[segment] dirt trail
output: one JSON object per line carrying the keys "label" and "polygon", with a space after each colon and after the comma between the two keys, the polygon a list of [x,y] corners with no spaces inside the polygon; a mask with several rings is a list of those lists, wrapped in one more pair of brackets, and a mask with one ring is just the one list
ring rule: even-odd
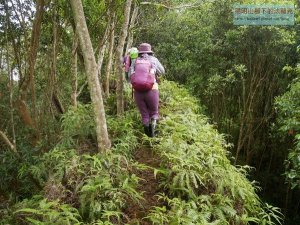
{"label": "dirt trail", "polygon": [[[141,202],[142,206],[135,203],[131,203],[129,207],[127,208],[125,212],[129,218],[128,224],[137,225],[137,224],[142,225],[151,225],[152,223],[143,218],[147,215],[150,209],[154,206],[159,206],[163,204],[157,200],[156,196],[159,192],[159,183],[157,179],[155,179],[153,169],[150,168],[145,170],[140,170],[134,171],[135,173],[141,180],[137,189],[138,193],[142,193],[145,200]],[[160,161],[157,155],[153,153],[151,149],[147,147],[143,147],[135,151],[134,158],[139,163],[155,168],[159,168]]]}

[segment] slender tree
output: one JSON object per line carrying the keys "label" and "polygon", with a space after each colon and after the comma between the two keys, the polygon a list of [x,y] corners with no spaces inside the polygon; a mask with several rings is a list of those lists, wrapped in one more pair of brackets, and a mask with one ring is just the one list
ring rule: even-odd
{"label": "slender tree", "polygon": [[[41,28],[44,11],[45,1],[43,0],[38,0],[36,3],[36,11],[32,29],[31,40],[28,55],[27,57],[28,65],[25,75],[21,81],[20,92],[20,96],[18,100],[17,105],[18,113],[20,117],[25,125],[33,129],[34,131],[33,137],[31,139],[31,144],[36,145],[40,137],[39,130],[37,126],[38,114],[37,116],[36,101],[35,78],[35,67],[41,33]],[[31,114],[28,104],[28,100],[27,95],[29,92],[31,95],[31,108],[33,113]]]}
{"label": "slender tree", "polygon": [[134,34],[133,30],[136,24],[137,16],[138,16],[139,8],[136,3],[135,5],[134,3],[134,7],[130,21],[129,28],[128,37],[127,41],[126,50],[125,52],[128,52],[129,48],[131,48],[133,41]]}
{"label": "slender tree", "polygon": [[76,32],[74,35],[72,49],[72,78],[73,76],[72,83],[72,93],[71,97],[72,101],[72,105],[76,108],[77,106],[77,94],[78,82],[77,78],[78,72],[77,56],[78,42],[78,38],[76,34]]}
{"label": "slender tree", "polygon": [[122,27],[120,36],[118,44],[116,51],[117,71],[118,76],[117,81],[117,113],[118,115],[122,115],[124,111],[124,104],[123,85],[124,85],[123,80],[124,80],[123,75],[123,65],[122,67],[123,51],[124,47],[126,38],[128,33],[128,27],[130,16],[130,12],[132,1],[133,0],[126,0],[124,12],[124,21]]}
{"label": "slender tree", "polygon": [[104,57],[107,46],[109,33],[110,27],[110,21],[108,21],[104,35],[102,39],[99,44],[99,51],[97,63],[98,74],[100,81],[101,79],[101,73]]}
{"label": "slender tree", "polygon": [[64,112],[64,108],[58,95],[57,86],[57,67],[58,41],[58,25],[57,21],[58,17],[57,8],[56,6],[57,4],[56,0],[53,0],[53,10],[52,8],[53,14],[53,24],[52,22],[53,28],[53,36],[52,53],[51,68],[50,91],[51,101],[55,108],[58,113],[63,114]]}
{"label": "slender tree", "polygon": [[72,0],[70,1],[76,26],[76,31],[78,35],[79,41],[80,46],[83,53],[84,61],[85,68],[87,76],[89,88],[93,106],[96,125],[96,130],[98,145],[98,150],[103,151],[110,148],[110,140],[108,134],[104,107],[100,83],[98,77],[97,63],[96,62],[92,45],[85,18],[82,4],[81,0]]}
{"label": "slender tree", "polygon": [[106,68],[105,81],[105,92],[106,96],[109,96],[110,80],[110,75],[112,70],[113,56],[115,54],[113,54],[115,39],[115,13],[112,13],[112,17],[110,29],[110,36],[109,45],[108,56],[108,60]]}

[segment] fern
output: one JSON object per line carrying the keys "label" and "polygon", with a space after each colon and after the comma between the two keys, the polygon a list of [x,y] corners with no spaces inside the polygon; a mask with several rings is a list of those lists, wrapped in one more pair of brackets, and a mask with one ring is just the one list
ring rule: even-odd
{"label": "fern", "polygon": [[153,225],[165,225],[169,224],[169,219],[167,215],[166,216],[166,211],[167,211],[165,206],[161,207],[154,207],[154,209],[150,210],[150,213],[144,218],[151,221]]}
{"label": "fern", "polygon": [[[81,221],[81,217],[79,214],[78,210],[66,204],[61,204],[57,201],[49,201],[46,199],[44,199],[40,196],[36,196],[30,201],[25,201],[19,205],[20,209],[14,210],[14,217],[16,218],[16,222],[25,220],[33,224],[46,225],[54,224],[58,225],[77,224],[81,224],[80,219]],[[26,208],[27,205],[32,207],[30,208]]]}
{"label": "fern", "polygon": [[[223,135],[218,134],[216,130],[209,124],[204,116],[196,114],[202,109],[197,108],[196,100],[190,97],[187,92],[170,82],[165,82],[161,89],[161,93],[162,99],[168,99],[168,102],[164,102],[164,106],[161,110],[163,118],[160,122],[160,128],[161,135],[152,142],[153,148],[161,157],[163,167],[162,171],[172,171],[163,173],[163,183],[168,195],[173,197],[165,199],[172,208],[166,212],[166,219],[175,224],[236,224],[253,222],[259,225],[263,217],[266,224],[272,224],[272,221],[280,222],[281,215],[276,213],[275,209],[266,210],[261,204],[256,192],[257,188],[254,183],[249,182],[247,178],[247,167],[235,167],[230,165],[225,148],[228,144],[224,140]],[[151,217],[161,217],[161,211],[159,208],[152,211]],[[188,214],[193,215],[198,215],[198,218],[193,216],[186,218]],[[179,218],[176,213],[182,215]],[[196,203],[196,207],[191,206]],[[276,219],[274,215],[278,216]]]}

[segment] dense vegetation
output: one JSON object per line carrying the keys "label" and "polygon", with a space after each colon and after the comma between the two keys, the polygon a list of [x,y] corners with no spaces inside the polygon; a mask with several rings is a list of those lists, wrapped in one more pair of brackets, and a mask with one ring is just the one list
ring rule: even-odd
{"label": "dense vegetation", "polygon": [[[145,10],[142,16],[140,32],[142,36],[138,40],[147,39],[154,44],[156,52],[166,65],[168,72],[167,77],[182,84],[186,85],[205,107],[205,112],[220,132],[226,134],[226,140],[234,145],[230,148],[236,164],[249,165],[255,168],[251,173],[251,177],[259,182],[263,189],[259,194],[265,199],[282,208],[286,216],[291,219],[291,224],[299,224],[299,185],[298,181],[299,167],[298,149],[299,111],[299,87],[297,87],[299,76],[299,36],[299,11],[296,11],[296,23],[295,27],[273,26],[234,26],[232,22],[232,4],[236,2],[248,3],[246,1],[214,1],[195,8],[173,10],[161,9],[157,15]],[[276,1],[276,3],[292,3],[292,1]],[[260,3],[269,1],[255,1]]]}
{"label": "dense vegetation", "polygon": [[[300,125],[299,12],[296,11],[296,25],[288,27],[280,26],[234,26],[232,22],[232,3],[250,3],[250,1],[223,0],[219,1],[174,0],[140,1],[128,0],[82,1],[85,17],[79,17],[81,1],[7,0],[0,3],[0,149],[0,224],[197,224],[201,225],[298,224],[300,205]],[[143,135],[139,116],[131,96],[131,88],[123,80],[120,58],[132,46],[136,46],[143,41],[151,43],[155,53],[166,68],[166,78],[175,82],[163,80],[160,85],[160,109],[159,136],[151,139]],[[141,175],[147,171],[157,180],[155,191],[157,201],[148,209],[142,206],[148,201]],[[158,161],[157,165],[148,164],[136,157],[143,152],[148,152],[149,160]],[[140,215],[132,216],[131,209],[143,211]],[[88,26],[89,35],[83,27],[76,26],[79,22]],[[276,1],[276,3],[291,3],[298,7],[296,1]]]}
{"label": "dense vegetation", "polygon": [[[113,144],[111,153],[97,153],[89,141],[94,134],[92,112],[91,105],[80,105],[75,109],[69,109],[62,119],[62,137],[59,143],[49,151],[37,157],[33,155],[31,163],[21,163],[18,171],[18,179],[24,182],[19,191],[27,193],[30,198],[26,198],[14,205],[8,210],[2,211],[3,223],[16,224],[22,224],[28,222],[35,224],[81,224],[104,224],[127,223],[123,211],[130,201],[143,201],[141,194],[135,190],[140,179],[133,173],[133,168],[142,169],[147,165],[138,164],[132,157],[134,150],[148,142],[161,159],[160,166],[154,171],[160,182],[162,191],[159,195],[164,203],[161,207],[154,207],[146,217],[155,224],[244,224],[252,221],[258,224],[274,224],[270,221],[280,221],[280,215],[277,209],[260,201],[255,191],[256,186],[246,179],[247,167],[235,168],[227,158],[227,153],[224,149],[226,144],[223,138],[208,122],[206,117],[201,114],[196,100],[189,96],[186,90],[180,88],[173,83],[165,82],[161,85],[162,108],[161,133],[159,137],[153,140],[141,135],[137,125],[139,120],[136,110],[129,109],[121,119],[113,118],[108,120]],[[33,186],[26,176],[29,172],[43,189],[33,191]],[[4,191],[10,189],[10,182],[2,182]],[[10,157],[11,153],[7,151],[5,158]],[[142,143],[138,144],[138,139],[143,139]]]}

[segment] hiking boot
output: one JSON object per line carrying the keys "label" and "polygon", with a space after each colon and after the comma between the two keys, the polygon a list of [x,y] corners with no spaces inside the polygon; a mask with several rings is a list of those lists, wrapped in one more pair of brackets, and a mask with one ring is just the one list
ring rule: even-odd
{"label": "hiking boot", "polygon": [[149,126],[150,133],[150,137],[155,137],[156,136],[156,132],[157,120],[155,119],[151,119],[151,122]]}
{"label": "hiking boot", "polygon": [[149,137],[151,137],[150,129],[150,125],[143,125],[144,129],[144,133]]}

